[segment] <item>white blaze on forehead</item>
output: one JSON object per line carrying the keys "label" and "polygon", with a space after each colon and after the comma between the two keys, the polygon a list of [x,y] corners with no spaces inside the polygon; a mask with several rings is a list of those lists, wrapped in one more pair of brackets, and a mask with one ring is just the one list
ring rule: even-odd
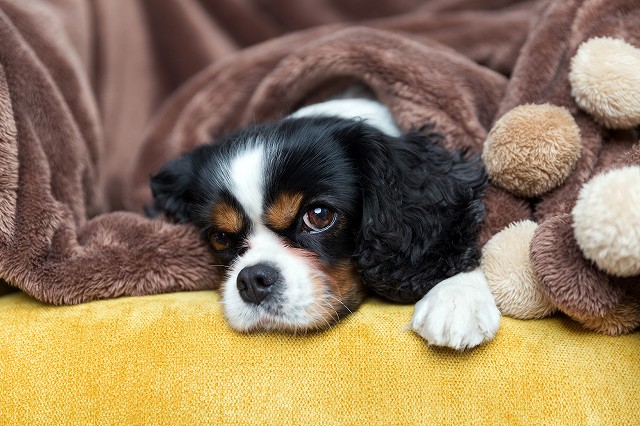
{"label": "white blaze on forehead", "polygon": [[231,191],[250,218],[252,222],[259,223],[262,215],[262,206],[264,190],[264,149],[260,146],[256,146],[242,152],[235,158],[232,161],[230,169]]}
{"label": "white blaze on forehead", "polygon": [[[307,310],[314,301],[314,279],[322,279],[318,272],[303,258],[295,254],[277,234],[267,228],[262,222],[264,194],[265,156],[269,155],[262,146],[255,146],[242,151],[233,158],[228,169],[228,179],[229,189],[252,223],[251,231],[246,240],[248,250],[238,258],[230,268],[228,277],[223,288],[224,310],[230,325],[238,330],[248,330],[259,325],[263,328],[289,327],[294,328],[307,326],[317,319],[308,315]],[[276,268],[282,277],[281,287],[278,292],[279,300],[287,307],[278,315],[270,314],[264,307],[245,302],[240,296],[236,285],[238,276],[242,269],[262,263],[266,263]]]}

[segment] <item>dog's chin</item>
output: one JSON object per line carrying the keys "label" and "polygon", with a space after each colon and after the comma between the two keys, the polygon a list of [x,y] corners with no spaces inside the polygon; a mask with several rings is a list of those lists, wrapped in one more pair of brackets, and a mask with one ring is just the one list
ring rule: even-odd
{"label": "dog's chin", "polygon": [[[311,301],[304,301],[292,302],[279,297],[270,298],[257,305],[243,301],[236,290],[231,286],[223,288],[222,299],[223,311],[229,325],[235,330],[241,332],[280,332],[297,334],[323,330],[332,326],[341,320],[345,313],[345,307],[341,303],[336,307],[338,299],[330,295]],[[347,309],[347,313],[356,308]]]}
{"label": "dog's chin", "polygon": [[[306,309],[294,309],[284,306],[280,307],[269,304],[254,306],[243,302],[241,307],[224,301],[224,313],[229,325],[236,331],[249,333],[254,332],[280,332],[297,334],[322,330],[328,328],[338,322],[340,318],[338,312],[333,310],[334,308],[328,306],[317,311]],[[325,313],[331,311],[336,313],[332,316]]]}
{"label": "dog's chin", "polygon": [[318,331],[325,329],[336,323],[335,320],[327,323],[321,318],[304,318],[281,314],[276,315],[266,312],[254,312],[249,315],[241,317],[236,314],[232,316],[227,315],[227,319],[229,324],[234,330],[245,333],[266,332],[278,332],[296,334],[301,334]]}

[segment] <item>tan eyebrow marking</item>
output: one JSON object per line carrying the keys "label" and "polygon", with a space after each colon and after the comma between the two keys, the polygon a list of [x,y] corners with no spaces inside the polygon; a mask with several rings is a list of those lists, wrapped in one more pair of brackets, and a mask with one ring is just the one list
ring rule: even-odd
{"label": "tan eyebrow marking", "polygon": [[290,226],[297,216],[304,197],[299,193],[282,193],[277,196],[275,200],[268,209],[265,218],[266,218],[266,222],[274,228],[280,230],[286,229]]}
{"label": "tan eyebrow marking", "polygon": [[243,216],[233,207],[225,202],[219,202],[212,207],[211,214],[212,221],[215,227],[221,231],[229,233],[237,233],[241,231],[243,227]]}

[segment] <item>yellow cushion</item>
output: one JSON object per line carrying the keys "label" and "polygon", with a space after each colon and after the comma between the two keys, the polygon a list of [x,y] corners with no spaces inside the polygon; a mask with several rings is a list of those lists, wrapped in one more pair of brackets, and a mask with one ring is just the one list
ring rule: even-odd
{"label": "yellow cushion", "polygon": [[143,424],[418,424],[482,422],[488,424],[637,424],[640,419],[640,333],[611,338],[586,332],[562,317],[533,321],[521,321],[504,318],[496,340],[466,354],[427,347],[419,337],[405,329],[413,309],[370,299],[358,312],[326,332],[301,336],[270,334],[241,335],[227,328],[216,292],[195,292],[102,301],[68,308],[43,305],[21,293],[0,296],[0,424]]}

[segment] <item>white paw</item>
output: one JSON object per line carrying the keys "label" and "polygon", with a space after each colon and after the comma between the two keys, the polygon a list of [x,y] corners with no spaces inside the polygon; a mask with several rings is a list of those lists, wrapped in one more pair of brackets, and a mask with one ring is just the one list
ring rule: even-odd
{"label": "white paw", "polygon": [[412,329],[425,339],[430,345],[444,346],[460,350],[472,348],[494,337],[499,327],[500,319],[500,313],[482,272],[478,269],[469,273],[461,273],[438,284],[416,304],[411,322]]}

